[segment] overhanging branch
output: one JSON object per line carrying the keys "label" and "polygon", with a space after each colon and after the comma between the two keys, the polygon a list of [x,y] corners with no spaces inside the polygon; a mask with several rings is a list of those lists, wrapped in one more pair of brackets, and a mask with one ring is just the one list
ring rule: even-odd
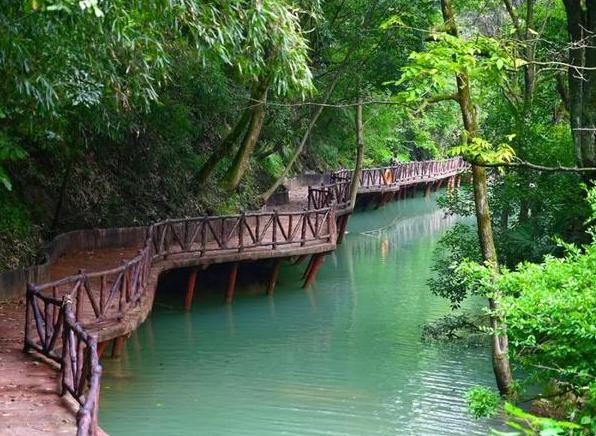
{"label": "overhanging branch", "polygon": [[522,160],[518,160],[514,162],[490,163],[471,162],[473,165],[491,168],[527,168],[529,169],[547,172],[566,172],[577,173],[596,172],[596,167],[570,167],[558,165],[559,166],[546,166],[535,164]]}

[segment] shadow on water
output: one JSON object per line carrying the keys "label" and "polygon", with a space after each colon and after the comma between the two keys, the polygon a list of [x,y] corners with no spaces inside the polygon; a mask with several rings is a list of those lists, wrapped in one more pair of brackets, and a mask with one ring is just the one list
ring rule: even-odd
{"label": "shadow on water", "polygon": [[336,252],[328,256],[313,288],[300,290],[300,277],[304,267],[283,266],[275,296],[270,298],[252,293],[238,294],[231,308],[221,304],[221,292],[199,292],[191,312],[185,313],[180,302],[163,293],[151,317],[127,343],[127,350],[119,361],[104,361],[100,424],[112,435],[145,434],[271,435],[275,434],[314,435],[363,435],[410,434],[414,435],[487,434],[487,423],[475,421],[467,414],[463,394],[471,385],[494,385],[487,349],[423,343],[420,338],[422,324],[449,312],[448,303],[430,294],[426,282],[430,274],[431,254],[441,234],[456,222],[456,217],[444,217],[433,199],[416,198],[394,203],[378,210],[361,212],[351,218],[347,237]]}

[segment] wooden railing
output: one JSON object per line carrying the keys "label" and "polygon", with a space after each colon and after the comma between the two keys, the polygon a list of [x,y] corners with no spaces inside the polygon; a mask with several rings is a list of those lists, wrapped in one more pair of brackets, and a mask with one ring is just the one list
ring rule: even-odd
{"label": "wooden railing", "polygon": [[[364,189],[378,187],[401,185],[417,182],[431,181],[457,174],[469,168],[469,165],[460,157],[450,158],[451,159],[424,161],[417,161],[405,163],[401,163],[393,166],[363,169],[360,178],[360,187]],[[336,178],[351,179],[353,172],[352,170],[341,170],[335,173]]]}
{"label": "wooden railing", "polygon": [[69,297],[64,298],[64,331],[62,353],[62,362],[61,377],[62,395],[68,392],[78,403],[80,407],[77,416],[78,427],[77,436],[97,434],[99,400],[100,378],[102,370],[99,360],[97,349],[97,337],[87,333],[76,320],[72,308],[72,303]]}
{"label": "wooden railing", "polygon": [[291,245],[305,245],[312,242],[328,241],[332,243],[335,236],[334,209],[330,207],[325,207],[296,212],[259,212],[236,215],[211,217],[207,216],[187,219],[167,220],[153,226],[152,241],[156,256],[167,256],[182,253],[192,253],[203,257],[211,252],[240,252],[262,248],[275,248]]}
{"label": "wooden railing", "polygon": [[60,366],[62,394],[69,393],[81,405],[77,417],[77,435],[96,435],[98,426],[97,421],[101,368],[97,351],[97,336],[91,332],[103,322],[122,319],[130,309],[136,307],[147,292],[152,264],[170,256],[189,254],[200,257],[215,253],[240,252],[258,249],[275,249],[291,246],[299,247],[320,243],[335,243],[336,234],[335,207],[327,207],[296,212],[259,212],[225,216],[189,218],[163,221],[149,226],[144,246],[134,258],[113,269],[90,273],[83,271],[63,279],[40,285],[28,284],[26,293],[25,350],[33,350],[56,362]]}
{"label": "wooden railing", "polygon": [[333,204],[335,204],[337,210],[342,210],[350,207],[350,189],[351,181],[345,179],[337,178],[329,184],[324,184],[314,187],[308,186],[308,208],[323,208],[328,207]]}
{"label": "wooden railing", "polygon": [[[450,159],[402,163],[393,166],[363,169],[360,178],[360,189],[382,188],[436,180],[460,173],[468,169],[469,165],[460,157]],[[335,204],[338,211],[350,208],[350,188],[353,170],[341,170],[331,174],[331,183],[308,188],[308,207],[322,208]]]}
{"label": "wooden railing", "polygon": [[[76,321],[70,296],[66,296],[61,299],[46,296],[30,284],[27,290],[27,297],[25,335],[25,351],[32,349],[53,360],[60,365],[60,376],[61,394],[69,393],[79,403],[79,410],[77,414],[77,436],[97,435],[97,420],[100,376],[102,371],[97,352],[97,338],[84,330],[80,323]],[[34,326],[34,333],[30,332]]]}

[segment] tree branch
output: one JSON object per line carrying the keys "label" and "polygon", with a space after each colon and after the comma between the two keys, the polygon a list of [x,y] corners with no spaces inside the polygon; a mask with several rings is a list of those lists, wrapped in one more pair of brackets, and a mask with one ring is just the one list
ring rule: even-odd
{"label": "tree branch", "polygon": [[503,0],[503,2],[511,19],[517,35],[520,40],[522,39],[522,30],[520,22],[519,17],[512,4],[511,0]]}
{"label": "tree branch", "polygon": [[557,166],[545,166],[534,164],[530,162],[522,160],[518,160],[514,162],[491,163],[469,162],[472,164],[478,166],[492,168],[499,168],[503,167],[508,168],[525,168],[547,172],[570,172],[575,173],[596,172],[596,167],[568,167],[559,165]]}

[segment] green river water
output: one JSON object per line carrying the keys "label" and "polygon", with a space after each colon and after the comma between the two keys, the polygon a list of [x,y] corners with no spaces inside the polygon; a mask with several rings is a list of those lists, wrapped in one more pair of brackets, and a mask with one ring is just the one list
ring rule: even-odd
{"label": "green river water", "polygon": [[441,234],[455,223],[456,217],[445,218],[433,199],[416,198],[389,204],[379,210],[356,213],[349,222],[349,233],[335,253],[327,257],[311,290],[300,289],[300,277],[305,265],[283,267],[274,297],[238,293],[232,306],[226,307],[219,296],[196,295],[193,310],[186,314],[182,307],[183,291],[177,293],[175,300],[160,294],[150,319],[128,340],[124,354],[120,360],[104,359],[99,425],[112,435],[450,435],[488,434],[488,423],[475,421],[467,414],[463,393],[472,385],[494,386],[488,349],[421,342],[421,324],[450,312],[446,301],[432,295],[425,283],[430,274],[431,255]]}

